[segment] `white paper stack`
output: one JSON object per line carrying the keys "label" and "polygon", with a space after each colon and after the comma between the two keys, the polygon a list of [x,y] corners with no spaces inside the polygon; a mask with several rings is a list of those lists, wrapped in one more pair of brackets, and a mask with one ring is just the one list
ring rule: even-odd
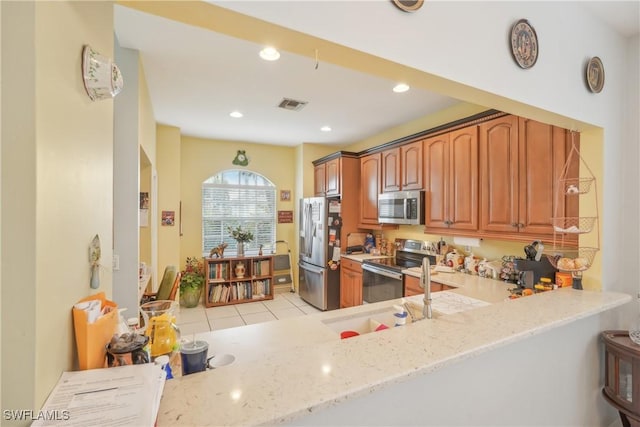
{"label": "white paper stack", "polygon": [[64,372],[42,408],[32,426],[82,426],[93,425],[108,426],[121,425],[154,426],[158,412],[166,375],[160,366],[153,364],[142,364],[108,368],[68,372]]}

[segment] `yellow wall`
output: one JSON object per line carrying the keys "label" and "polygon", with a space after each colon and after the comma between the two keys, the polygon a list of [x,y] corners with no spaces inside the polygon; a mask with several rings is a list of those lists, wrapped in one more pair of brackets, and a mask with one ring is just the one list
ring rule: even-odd
{"label": "yellow wall", "polygon": [[[158,176],[158,203],[157,207],[158,223],[158,265],[154,267],[159,282],[163,275],[165,267],[169,265],[174,265],[179,268],[181,267],[180,246],[180,216],[179,212],[180,208],[181,153],[180,140],[180,130],[175,127],[157,125],[156,161]],[[164,226],[160,224],[162,210],[175,212],[175,226]]]}
{"label": "yellow wall", "polygon": [[80,299],[96,291],[89,288],[90,269],[87,250],[94,235],[100,235],[102,246],[101,291],[112,294],[111,258],[112,254],[113,170],[113,100],[92,102],[85,93],[81,72],[82,45],[87,43],[107,57],[113,57],[113,10],[110,2],[3,2],[3,39],[12,41],[10,49],[3,50],[3,60],[12,63],[11,71],[3,74],[3,83],[12,90],[3,91],[3,151],[10,150],[11,163],[3,156],[2,220],[11,222],[11,228],[3,227],[3,245],[11,247],[10,258],[3,254],[3,280],[13,286],[3,288],[2,385],[3,408],[20,409],[38,409],[62,372],[74,368],[75,343],[71,315],[71,306]]}
{"label": "yellow wall", "polygon": [[[295,159],[296,150],[292,147],[225,141],[209,140],[183,136],[181,152],[181,186],[183,233],[180,252],[182,261],[189,256],[198,256],[202,255],[201,194],[202,183],[211,176],[228,169],[245,169],[261,174],[274,183],[278,191],[277,201],[277,210],[296,210],[295,200],[279,201],[279,190],[289,190],[294,194],[296,164]],[[296,236],[294,223],[277,224],[276,235],[278,240],[286,240],[291,247]],[[245,150],[250,162],[247,168],[231,164],[238,150]]]}

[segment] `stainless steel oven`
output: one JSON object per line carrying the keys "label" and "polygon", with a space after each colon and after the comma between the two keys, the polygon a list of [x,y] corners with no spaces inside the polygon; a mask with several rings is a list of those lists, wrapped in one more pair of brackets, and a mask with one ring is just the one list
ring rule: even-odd
{"label": "stainless steel oven", "polygon": [[396,239],[396,244],[399,248],[396,252],[396,256],[393,258],[370,259],[363,261],[362,267],[363,271],[363,300],[366,304],[400,298],[404,296],[404,276],[401,270],[421,266],[423,257],[429,257],[432,264],[436,263],[433,245],[428,242],[413,240]]}
{"label": "stainless steel oven", "polygon": [[362,266],[363,272],[363,302],[367,303],[371,303],[389,300],[403,297],[403,274],[399,271],[380,267],[364,261]]}

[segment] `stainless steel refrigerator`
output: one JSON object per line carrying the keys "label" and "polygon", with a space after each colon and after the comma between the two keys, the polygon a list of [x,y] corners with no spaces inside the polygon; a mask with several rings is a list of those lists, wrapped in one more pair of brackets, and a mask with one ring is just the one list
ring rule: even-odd
{"label": "stainless steel refrigerator", "polygon": [[[329,262],[339,257],[340,226],[339,199],[328,199],[321,197],[300,199],[299,262],[299,294],[301,298],[310,304],[322,310],[330,310],[339,308],[340,290],[340,280],[339,263]],[[331,204],[332,209],[328,209]]]}

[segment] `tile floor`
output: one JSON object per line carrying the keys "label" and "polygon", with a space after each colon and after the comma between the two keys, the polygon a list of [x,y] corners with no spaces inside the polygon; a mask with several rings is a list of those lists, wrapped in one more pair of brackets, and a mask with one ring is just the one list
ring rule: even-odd
{"label": "tile floor", "polygon": [[177,323],[182,335],[192,334],[247,325],[263,322],[305,315],[319,312],[321,311],[303,301],[296,293],[291,293],[288,287],[284,289],[275,289],[274,300],[260,301],[248,303],[207,308],[202,303],[194,308],[188,308],[180,307],[177,316]]}

